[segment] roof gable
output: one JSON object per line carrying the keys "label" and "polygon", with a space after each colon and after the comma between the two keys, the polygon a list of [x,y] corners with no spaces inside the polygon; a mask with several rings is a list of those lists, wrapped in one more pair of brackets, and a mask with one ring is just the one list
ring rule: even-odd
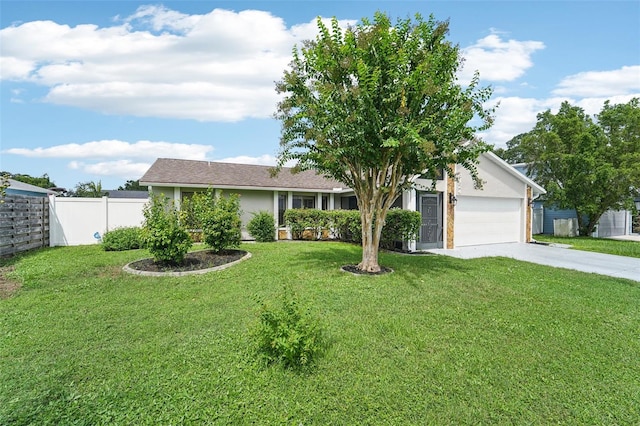
{"label": "roof gable", "polygon": [[481,154],[489,159],[502,168],[510,174],[526,184],[532,188],[534,195],[538,194],[538,195],[546,193],[546,190],[524,174],[515,167],[509,164],[491,151]]}

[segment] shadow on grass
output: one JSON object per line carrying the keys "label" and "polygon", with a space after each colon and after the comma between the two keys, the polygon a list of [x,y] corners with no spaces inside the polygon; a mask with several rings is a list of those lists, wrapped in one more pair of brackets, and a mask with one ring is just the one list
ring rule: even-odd
{"label": "shadow on grass", "polygon": [[[393,280],[404,281],[415,286],[427,276],[437,277],[451,272],[464,273],[470,269],[465,266],[464,261],[447,256],[431,254],[410,254],[388,251],[381,251],[379,257],[379,265],[391,268],[394,272],[390,274],[376,275],[362,275],[362,279],[375,279],[381,277],[389,277]],[[322,270],[340,269],[343,265],[358,264],[362,258],[362,247],[354,244],[335,242],[309,242],[306,246],[292,257],[291,265]]]}
{"label": "shadow on grass", "polygon": [[13,254],[0,257],[0,267],[7,267],[16,265],[19,262],[23,260],[40,254],[47,251],[52,251],[60,248],[58,247],[42,247],[20,252]]}

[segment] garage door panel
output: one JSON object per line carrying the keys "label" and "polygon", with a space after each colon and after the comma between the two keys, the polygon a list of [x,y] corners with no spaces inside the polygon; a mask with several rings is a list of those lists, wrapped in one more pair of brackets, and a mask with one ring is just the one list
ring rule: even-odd
{"label": "garage door panel", "polygon": [[521,210],[522,200],[513,198],[469,197],[459,196],[456,208],[455,217],[454,242],[455,246],[477,245],[521,241]]}

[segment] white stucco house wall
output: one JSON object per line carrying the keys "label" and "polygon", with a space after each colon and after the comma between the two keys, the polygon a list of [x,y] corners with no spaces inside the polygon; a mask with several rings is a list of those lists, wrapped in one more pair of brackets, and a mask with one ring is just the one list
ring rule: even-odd
{"label": "white stucco house wall", "polygon": [[[434,190],[430,179],[416,179],[416,189],[405,191],[395,205],[404,209],[418,211],[422,214],[422,224],[417,241],[409,242],[407,248],[412,251],[436,248],[452,248],[471,245],[511,242],[529,242],[531,238],[531,207],[533,199],[545,193],[544,189],[492,153],[488,152],[481,155],[478,166],[478,173],[483,182],[482,189],[475,188],[469,172],[460,166],[455,167],[456,177],[444,175],[436,182]],[[278,227],[285,231],[282,218],[285,210],[293,208],[316,208],[325,210],[358,208],[353,191],[340,182],[325,178],[311,171],[294,174],[286,167],[275,177],[271,176],[269,166],[158,158],[140,180],[140,184],[148,186],[151,193],[166,195],[178,203],[195,192],[213,188],[222,195],[236,193],[240,195],[244,238],[250,238],[245,227],[254,212],[267,211],[273,214]],[[278,232],[280,238],[285,238],[286,232]]]}

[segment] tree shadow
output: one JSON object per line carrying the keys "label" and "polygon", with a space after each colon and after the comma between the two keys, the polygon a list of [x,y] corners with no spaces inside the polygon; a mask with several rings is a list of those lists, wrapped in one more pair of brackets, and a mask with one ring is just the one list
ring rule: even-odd
{"label": "tree shadow", "polygon": [[[393,272],[379,275],[355,274],[365,279],[375,279],[379,277],[389,277],[393,280],[401,281],[417,287],[425,277],[425,273],[430,273],[437,276],[454,271],[463,273],[469,269],[463,260],[443,255],[431,254],[411,254],[389,251],[380,251],[379,264],[384,267],[391,268]],[[291,264],[300,267],[310,267],[315,269],[338,270],[344,266],[357,264],[361,261],[362,253],[361,246],[347,243],[327,242],[312,242],[307,248],[317,244],[317,249],[302,250],[293,257]],[[331,248],[327,249],[327,244],[331,244]]]}

